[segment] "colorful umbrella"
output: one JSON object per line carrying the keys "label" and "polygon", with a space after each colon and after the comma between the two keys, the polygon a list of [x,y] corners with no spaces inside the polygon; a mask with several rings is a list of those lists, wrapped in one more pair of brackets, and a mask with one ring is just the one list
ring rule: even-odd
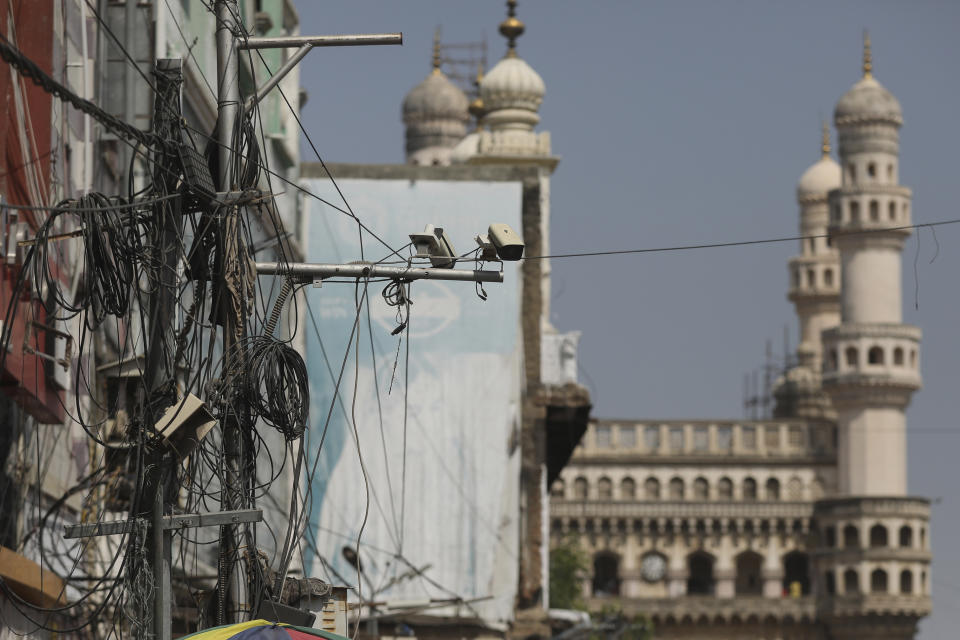
{"label": "colorful umbrella", "polygon": [[181,638],[181,640],[297,640],[312,640],[316,638],[323,638],[327,640],[350,640],[343,636],[318,629],[299,627],[282,623],[276,623],[261,619],[242,623],[216,627],[200,631]]}

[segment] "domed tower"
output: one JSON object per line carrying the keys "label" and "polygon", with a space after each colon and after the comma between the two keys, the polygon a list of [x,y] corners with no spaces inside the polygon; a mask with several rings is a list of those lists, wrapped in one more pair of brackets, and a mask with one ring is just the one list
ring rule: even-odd
{"label": "domed tower", "polygon": [[838,325],[840,320],[840,278],[838,252],[826,236],[829,223],[828,193],[841,186],[841,170],[830,154],[829,126],[824,121],[821,146],[821,158],[804,172],[797,185],[797,199],[800,209],[800,233],[802,237],[799,255],[791,258],[788,264],[790,283],[788,297],[795,306],[800,325],[800,340],[797,350],[797,364],[788,371],[775,390],[776,403],[775,417],[834,418],[828,396],[822,391],[821,380],[822,348],[821,337],[822,330]]}
{"label": "domed tower", "polygon": [[403,101],[402,114],[406,130],[406,161],[411,164],[428,165],[449,165],[452,149],[466,135],[466,125],[469,120],[467,96],[451,82],[441,70],[439,30],[435,34],[433,49],[432,70],[428,77],[409,92]]}
{"label": "domed tower", "polygon": [[840,302],[841,324],[823,332],[825,359],[823,385],[837,413],[838,441],[838,497],[817,502],[816,516],[824,547],[818,557],[818,570],[823,581],[825,614],[833,638],[913,638],[919,618],[929,613],[929,501],[906,496],[906,409],[914,392],[920,388],[919,357],[920,329],[901,323],[901,252],[909,231],[911,190],[898,184],[899,138],[902,114],[898,100],[873,77],[869,38],[865,39],[863,77],[836,103],[835,116],[842,173],[841,187],[829,193],[831,238],[840,255],[842,279]]}

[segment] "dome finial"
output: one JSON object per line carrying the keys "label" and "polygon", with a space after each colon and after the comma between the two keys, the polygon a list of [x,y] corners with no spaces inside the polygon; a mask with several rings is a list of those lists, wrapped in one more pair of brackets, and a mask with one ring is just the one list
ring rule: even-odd
{"label": "dome finial", "polygon": [[499,29],[500,33],[508,39],[508,46],[507,57],[516,57],[516,52],[515,48],[516,40],[525,30],[525,24],[515,17],[517,0],[507,0],[508,16],[506,20],[500,24]]}
{"label": "dome finial", "polygon": [[482,63],[478,63],[477,74],[474,82],[477,92],[477,97],[469,104],[468,111],[476,119],[476,130],[479,131],[482,129],[482,119],[485,112],[484,104],[480,94],[480,85],[484,76]]}
{"label": "dome finial", "polygon": [[831,149],[830,138],[830,129],[827,121],[823,119],[822,126],[822,144],[821,149],[822,153],[822,157],[826,158],[830,156]]}
{"label": "dome finial", "polygon": [[872,77],[872,61],[870,37],[868,31],[864,30],[863,61],[863,77],[868,78]]}
{"label": "dome finial", "polygon": [[434,73],[440,73],[441,61],[441,49],[440,40],[441,30],[440,26],[437,26],[434,34],[432,54],[432,67]]}

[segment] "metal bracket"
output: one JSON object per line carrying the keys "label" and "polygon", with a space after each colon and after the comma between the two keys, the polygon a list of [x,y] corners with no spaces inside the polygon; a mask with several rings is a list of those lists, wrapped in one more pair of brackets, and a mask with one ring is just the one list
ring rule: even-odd
{"label": "metal bracket", "polygon": [[[166,530],[258,522],[263,518],[262,511],[258,509],[244,509],[240,510],[201,514],[188,514],[165,516],[161,519],[161,527]],[[69,525],[65,526],[64,537],[68,539],[75,538],[124,534],[132,532],[135,522],[143,519],[132,519],[88,524]]]}

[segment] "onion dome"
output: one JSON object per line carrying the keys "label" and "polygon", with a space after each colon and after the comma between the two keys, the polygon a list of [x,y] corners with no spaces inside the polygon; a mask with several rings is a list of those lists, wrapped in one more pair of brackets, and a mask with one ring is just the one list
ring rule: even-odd
{"label": "onion dome", "polygon": [[467,98],[463,91],[453,84],[441,70],[439,30],[434,38],[433,59],[433,68],[428,77],[410,91],[403,101],[402,110],[403,121],[406,127],[406,151],[408,160],[418,164],[446,164],[448,160],[448,151],[460,141],[466,133],[466,125],[469,119]]}
{"label": "onion dome", "polygon": [[[508,39],[508,52],[486,75],[480,83],[480,96],[487,114],[502,110],[518,110],[530,112],[526,115],[514,112],[510,114],[511,118],[519,120],[518,124],[534,125],[540,120],[536,114],[545,94],[545,85],[539,74],[516,54],[516,39],[524,32],[525,26],[516,16],[516,0],[508,0],[508,17],[499,27],[500,33]],[[502,116],[490,120],[503,120]]]}
{"label": "onion dome", "polygon": [[797,193],[798,197],[817,195],[824,195],[828,192],[841,186],[842,172],[838,163],[834,161],[830,154],[830,146],[829,127],[825,121],[823,127],[823,135],[821,149],[822,155],[819,161],[810,166],[803,174],[797,183]]}
{"label": "onion dome", "polygon": [[902,124],[902,109],[898,100],[872,76],[872,60],[869,35],[865,33],[863,65],[863,77],[848,91],[841,97],[836,106],[834,114],[835,122],[839,126],[861,122],[881,121],[897,125]]}

